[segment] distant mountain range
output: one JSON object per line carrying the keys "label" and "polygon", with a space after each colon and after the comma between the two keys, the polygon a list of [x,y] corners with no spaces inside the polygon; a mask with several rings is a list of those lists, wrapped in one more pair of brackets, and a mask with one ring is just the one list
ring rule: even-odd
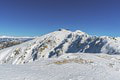
{"label": "distant mountain range", "polygon": [[[59,31],[55,31],[47,34],[40,37],[36,37],[35,39],[31,38],[13,38],[7,39],[9,38],[3,38],[11,42],[12,40],[13,44],[9,46],[13,46],[11,47],[1,50],[0,51],[0,62],[1,64],[5,63],[16,64],[22,64],[30,62],[37,60],[41,58],[55,58],[60,56],[64,54],[73,53],[81,53],[79,52],[86,53],[98,53],[115,54],[120,54],[120,38],[117,37],[116,39],[115,37],[101,36],[102,37],[88,35],[88,34],[79,30],[77,30],[74,32],[68,30],[62,29],[57,30]],[[15,46],[12,45],[14,45],[14,41],[15,42]],[[2,39],[0,41],[3,42]],[[20,45],[16,45],[16,44],[20,43],[18,44]],[[21,43],[23,44],[20,44]]]}
{"label": "distant mountain range", "polygon": [[12,46],[23,43],[24,42],[34,39],[33,37],[19,37],[5,36],[0,36],[0,49],[2,49]]}

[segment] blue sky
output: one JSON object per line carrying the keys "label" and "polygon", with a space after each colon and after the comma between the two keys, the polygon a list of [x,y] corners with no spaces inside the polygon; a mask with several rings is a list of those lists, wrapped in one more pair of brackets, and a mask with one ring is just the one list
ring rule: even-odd
{"label": "blue sky", "polygon": [[73,31],[78,29],[88,33],[88,34],[102,36],[102,35],[115,36],[120,36],[120,0],[0,0],[0,35],[5,35],[24,36],[37,36],[51,32],[60,28],[62,28],[69,29]]}

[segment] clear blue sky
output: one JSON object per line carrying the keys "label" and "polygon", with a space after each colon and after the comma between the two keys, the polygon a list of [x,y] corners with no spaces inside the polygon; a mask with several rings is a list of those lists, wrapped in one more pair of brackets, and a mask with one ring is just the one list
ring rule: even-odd
{"label": "clear blue sky", "polygon": [[0,35],[5,35],[24,36],[37,36],[62,28],[69,29],[73,31],[79,29],[92,35],[96,35],[100,36],[101,35],[116,36],[120,36],[120,0],[0,0]]}

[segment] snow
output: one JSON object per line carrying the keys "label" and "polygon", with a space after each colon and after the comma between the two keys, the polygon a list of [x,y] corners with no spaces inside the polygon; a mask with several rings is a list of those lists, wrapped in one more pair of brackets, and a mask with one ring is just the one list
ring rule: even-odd
{"label": "snow", "polygon": [[0,50],[5,48],[9,47],[20,44],[24,42],[29,41],[35,39],[32,37],[18,37],[4,36],[0,36]]}
{"label": "snow", "polygon": [[15,41],[22,41],[20,42],[25,41],[23,42],[28,41],[34,39],[36,37],[19,37],[7,36],[0,36],[0,42],[4,42]]}
{"label": "snow", "polygon": [[36,38],[34,37],[24,36],[20,37],[14,36],[0,36],[0,38]]}
{"label": "snow", "polygon": [[55,31],[47,34],[40,37],[36,37],[35,39],[27,41],[18,45],[16,45],[0,50],[0,70],[1,68],[0,75],[0,80],[120,80],[120,52],[120,38],[118,37],[100,36],[102,37],[88,35],[88,34],[79,30],[75,31],[74,32],[63,29],[59,29],[59,31]]}
{"label": "snow", "polygon": [[[115,55],[99,54],[84,53],[80,53],[72,54],[74,53],[70,53],[68,54],[62,55],[62,56],[58,58],[42,59],[38,60],[34,62],[22,65],[16,65],[4,64],[0,65],[0,70],[1,68],[0,75],[0,80],[119,80],[120,78],[120,60],[117,59]],[[90,60],[94,62],[86,62],[82,63],[78,61],[79,62],[75,62],[75,59],[80,60],[80,59],[88,61]],[[60,61],[62,62],[62,60],[70,60],[70,62],[63,63],[61,64],[57,63],[55,63]],[[119,54],[117,57],[119,57],[120,58]],[[115,60],[112,59],[114,58]]]}
{"label": "snow", "polygon": [[26,42],[22,44],[8,48],[1,50],[0,51],[0,55],[5,57],[1,59],[0,62],[5,63],[18,64],[22,64],[32,62],[39,59],[40,58],[48,58],[59,57],[63,55],[63,54],[70,53],[81,53],[79,52],[88,53],[98,53],[115,54],[120,54],[120,40],[119,40],[116,38],[106,36],[102,36],[100,37],[88,35],[88,34],[79,30],[74,31],[74,32],[63,29],[60,29],[62,30],[52,32],[42,36]]}

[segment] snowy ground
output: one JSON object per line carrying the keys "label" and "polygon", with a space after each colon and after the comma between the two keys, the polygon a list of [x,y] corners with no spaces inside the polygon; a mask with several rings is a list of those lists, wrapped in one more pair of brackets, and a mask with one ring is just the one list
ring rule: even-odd
{"label": "snowy ground", "polygon": [[5,64],[1,64],[0,67],[0,80],[120,80],[120,57],[119,55],[115,55],[99,54],[78,53],[75,54],[67,54],[63,55],[58,58],[44,59],[40,59],[37,61],[30,63],[22,65],[17,65]]}

